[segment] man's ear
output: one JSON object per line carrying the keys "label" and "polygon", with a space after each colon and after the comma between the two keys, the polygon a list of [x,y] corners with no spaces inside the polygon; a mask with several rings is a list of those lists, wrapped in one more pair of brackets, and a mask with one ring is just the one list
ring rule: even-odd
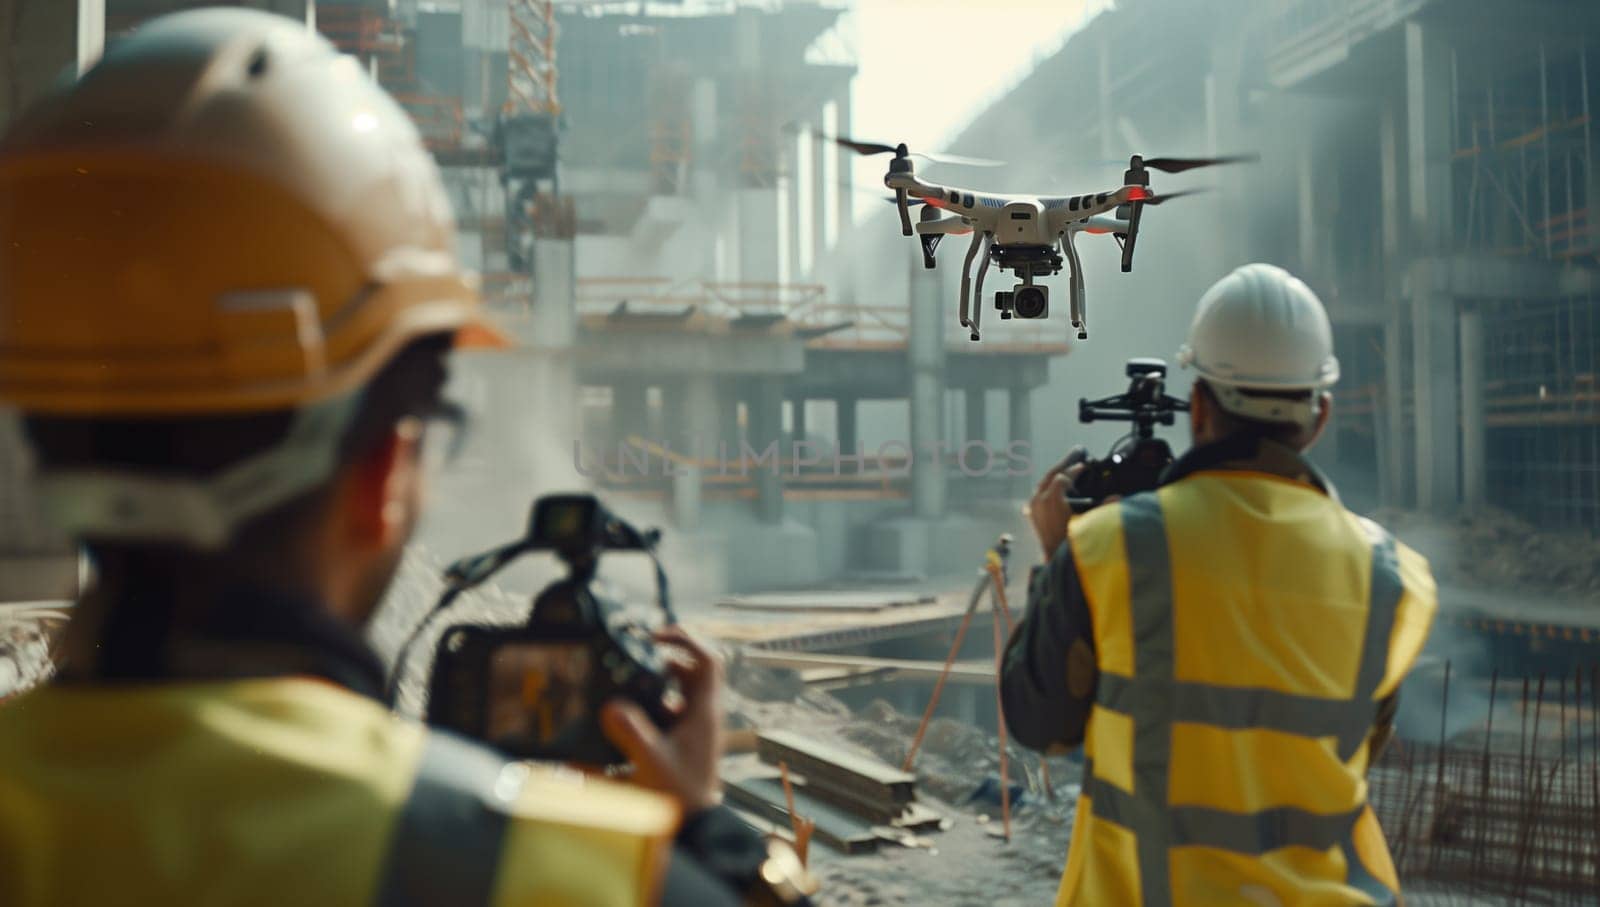
{"label": "man's ear", "polygon": [[1326,391],[1318,392],[1319,405],[1317,418],[1308,440],[1301,449],[1302,451],[1309,450],[1319,440],[1331,419],[1331,412],[1333,404],[1333,399],[1331,393]]}
{"label": "man's ear", "polygon": [[347,529],[352,541],[363,548],[382,548],[396,544],[409,529],[412,488],[417,480],[416,471],[417,433],[404,423],[386,433],[363,454],[345,467],[340,497]]}
{"label": "man's ear", "polygon": [[1192,385],[1189,402],[1189,411],[1191,434],[1191,439],[1196,443],[1207,436],[1212,415],[1211,408],[1212,402],[1206,387],[1201,381],[1197,380]]}

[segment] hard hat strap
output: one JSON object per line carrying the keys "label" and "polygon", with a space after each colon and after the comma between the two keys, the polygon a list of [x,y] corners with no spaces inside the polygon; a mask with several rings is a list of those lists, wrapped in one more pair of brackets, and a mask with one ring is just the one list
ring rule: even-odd
{"label": "hard hat strap", "polygon": [[44,507],[62,528],[76,537],[172,542],[207,551],[224,547],[240,524],[317,486],[334,474],[341,438],[362,396],[356,392],[299,409],[283,441],[208,478],[167,476],[113,469],[66,469],[41,471],[36,482]]}

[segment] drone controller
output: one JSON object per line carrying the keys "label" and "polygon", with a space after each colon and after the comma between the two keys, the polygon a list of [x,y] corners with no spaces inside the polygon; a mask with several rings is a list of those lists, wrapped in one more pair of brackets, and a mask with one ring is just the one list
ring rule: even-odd
{"label": "drone controller", "polygon": [[1116,443],[1104,459],[1086,460],[1068,493],[1068,502],[1076,513],[1094,508],[1111,496],[1125,496],[1157,488],[1162,473],[1173,460],[1171,448],[1164,440],[1153,437],[1156,424],[1174,425],[1176,413],[1187,409],[1187,401],[1166,394],[1164,386],[1167,366],[1161,359],[1135,358],[1128,361],[1125,371],[1130,383],[1128,392],[1099,400],[1079,399],[1079,421],[1083,423],[1098,421],[1128,421],[1134,423],[1134,430]]}
{"label": "drone controller", "polygon": [[[426,715],[428,723],[485,741],[513,757],[606,766],[625,761],[602,733],[598,715],[605,702],[619,697],[637,703],[661,728],[671,724],[677,689],[647,627],[624,619],[622,607],[591,587],[601,552],[631,549],[653,555],[660,532],[637,530],[608,512],[592,495],[555,495],[536,500],[525,538],[453,564],[446,572],[448,589],[433,613],[441,612],[458,594],[480,584],[523,553],[551,551],[568,566],[568,575],[550,584],[535,597],[525,625],[501,628],[459,623],[444,630],[436,652]],[[658,601],[668,624],[673,623],[664,571],[657,560]]]}

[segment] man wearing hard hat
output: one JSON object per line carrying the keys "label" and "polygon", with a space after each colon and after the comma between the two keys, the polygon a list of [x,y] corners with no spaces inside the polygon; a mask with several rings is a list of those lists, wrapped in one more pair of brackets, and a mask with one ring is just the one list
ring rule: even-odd
{"label": "man wearing hard hat", "polygon": [[732,904],[782,878],[761,843],[718,806],[718,666],[686,636],[674,639],[687,705],[671,733],[657,731],[636,707],[613,702],[603,718],[613,742],[634,761],[641,787],[531,769],[393,714],[383,699],[384,669],[360,635],[390,581],[420,509],[428,452],[445,450],[459,413],[441,399],[453,335],[475,323],[478,295],[456,261],[454,223],[437,171],[405,113],[350,59],[291,19],[215,8],[163,17],[114,44],[97,67],[33,107],[0,142],[0,401],[21,411],[44,503],[88,551],[98,579],[75,610],[57,679],[0,707],[0,905],[601,905]]}
{"label": "man wearing hard hat", "polygon": [[1326,426],[1338,370],[1328,318],[1319,299],[1306,285],[1279,267],[1252,263],[1224,277],[1202,297],[1179,360],[1196,373],[1190,405],[1193,448],[1168,467],[1159,487],[1071,517],[1065,499],[1077,466],[1046,475],[1028,508],[1048,561],[1031,577],[1028,612],[1008,642],[1002,679],[1003,715],[1016,739],[1036,749],[1084,746],[1084,780],[1057,904],[1389,904],[1398,898],[1397,874],[1367,797],[1365,772],[1388,733],[1398,689],[1426,639],[1436,606],[1435,589],[1427,562],[1374,523],[1345,510],[1327,482],[1303,456]]}

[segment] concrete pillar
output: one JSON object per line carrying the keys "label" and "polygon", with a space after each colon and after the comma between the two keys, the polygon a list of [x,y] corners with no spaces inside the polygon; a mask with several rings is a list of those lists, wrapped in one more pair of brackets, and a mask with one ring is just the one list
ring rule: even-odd
{"label": "concrete pillar", "polygon": [[739,420],[740,399],[738,391],[738,382],[724,379],[717,388],[717,442],[726,445],[726,455],[722,454],[719,446],[719,455],[730,460],[737,459],[739,452],[739,446],[743,436]]}
{"label": "concrete pillar", "polygon": [[935,271],[924,269],[919,255],[910,260],[910,341],[908,345],[911,376],[911,408],[913,511],[921,519],[939,519],[945,512],[946,481],[942,452],[945,440],[944,309],[941,305],[941,284]]}
{"label": "concrete pillar", "polygon": [[[1031,397],[1032,389],[1022,385],[1013,385],[1008,392],[1008,429],[1010,450],[1014,450],[1030,459],[1034,459]],[[1031,493],[1035,473],[1039,473],[1043,467],[1035,461],[1031,474],[1014,476],[1014,494],[1025,498]],[[1018,464],[1012,468],[1021,468]]]}
{"label": "concrete pillar", "polygon": [[808,429],[806,410],[806,399],[802,397],[792,397],[789,402],[791,417],[791,437],[796,442],[803,441],[807,437]]}
{"label": "concrete pillar", "polygon": [[[781,460],[789,452],[782,443],[782,384],[780,378],[763,376],[750,381],[750,393],[746,400],[749,436],[749,446],[757,457],[771,454]],[[753,462],[750,466],[752,479],[757,489],[757,514],[763,522],[780,523],[783,518],[783,487],[781,466],[768,459],[758,464]]]}
{"label": "concrete pillar", "polygon": [[520,404],[534,411],[547,436],[568,447],[578,435],[578,387],[574,349],[577,337],[575,233],[576,214],[570,199],[562,199],[552,203],[554,210],[542,215],[536,225],[533,252],[534,287],[532,305],[533,321],[540,326],[527,352],[537,359],[541,377],[536,391],[523,399]]}
{"label": "concrete pillar", "polygon": [[[833,188],[837,199],[837,219],[836,236],[843,237],[847,235],[853,222],[853,206],[854,194],[849,184],[854,162],[853,153],[842,147],[835,147],[836,170],[838,177]],[[835,135],[855,135],[852,121],[851,94],[848,81],[844,88],[835,98],[836,116]],[[819,210],[818,217],[823,215]]]}
{"label": "concrete pillar", "polygon": [[807,131],[797,140],[791,136],[783,155],[787,164],[784,182],[784,191],[787,202],[785,217],[786,230],[783,255],[787,258],[787,283],[803,283],[806,278],[802,260],[802,207],[808,204],[810,200],[801,194],[801,170],[804,163],[799,150],[803,142],[808,151],[818,146]]}
{"label": "concrete pillar", "polygon": [[844,456],[855,456],[860,442],[858,427],[858,399],[851,397],[840,397],[835,399],[835,438],[838,451]]}
{"label": "concrete pillar", "polygon": [[695,461],[693,465],[683,464],[673,467],[672,510],[675,526],[690,531],[700,525],[703,476],[707,468],[701,463],[716,456],[716,441],[719,405],[716,382],[708,373],[691,373],[683,377],[673,389],[675,400],[669,410],[674,413],[674,450]]}
{"label": "concrete pillar", "polygon": [[649,416],[647,394],[649,385],[643,378],[618,379],[612,388],[611,430],[610,435],[612,449],[606,452],[613,455],[617,444],[625,443],[630,436],[645,437],[649,430]]}
{"label": "concrete pillar", "polygon": [[1097,85],[1098,115],[1096,122],[1100,137],[1100,154],[1108,160],[1120,157],[1114,131],[1117,114],[1112,101],[1112,74],[1113,68],[1112,51],[1107,39],[1102,37],[1097,46]]}
{"label": "concrete pillar", "polygon": [[[1207,143],[1206,154],[1228,154],[1246,131],[1242,123],[1241,101],[1244,96],[1242,72],[1254,38],[1247,29],[1209,36],[1210,69],[1205,86]],[[1218,223],[1249,223],[1251,203],[1256,193],[1253,182],[1260,177],[1249,167],[1212,170],[1218,191],[1214,197]],[[1218,274],[1236,262],[1250,260],[1250,230],[1215,230],[1207,237],[1192,237],[1197,241],[1207,241],[1215,252]]]}
{"label": "concrete pillar", "polygon": [[738,245],[739,281],[743,283],[776,283],[779,277],[778,190],[775,186],[743,187],[738,192],[738,220],[739,226]]}
{"label": "concrete pillar", "polygon": [[[1450,49],[1433,28],[1412,20],[1405,25],[1408,234],[1414,261],[1449,255],[1453,238],[1451,180],[1453,82]],[[1413,338],[1417,506],[1421,509],[1445,514],[1454,510],[1458,501],[1458,427],[1455,300],[1439,288],[1428,267],[1414,267],[1409,276]]]}
{"label": "concrete pillar", "polygon": [[[828,177],[827,159],[829,154],[828,145],[820,142],[814,146],[819,150],[812,156],[811,195],[812,254],[811,258],[813,281],[817,280],[827,272],[824,263],[827,259],[828,242],[827,213],[828,209],[827,198],[834,189]],[[841,155],[835,158],[841,164],[834,168],[843,180],[851,171],[847,160],[843,155],[849,153],[840,148]],[[826,119],[819,110],[819,122],[826,126]]]}
{"label": "concrete pillar", "polygon": [[1407,421],[1403,411],[1404,399],[1403,390],[1405,366],[1409,353],[1405,345],[1403,316],[1397,312],[1391,315],[1384,328],[1384,364],[1385,380],[1382,403],[1382,419],[1380,489],[1381,498],[1388,507],[1407,507],[1414,500],[1407,457]]}
{"label": "concrete pillar", "polygon": [[0,0],[0,118],[0,127],[8,122],[65,74],[80,73],[98,59],[104,46],[105,0]]}
{"label": "concrete pillar", "polygon": [[965,405],[964,409],[965,433],[962,442],[980,441],[988,442],[986,397],[987,389],[982,387],[972,387],[965,390]]}
{"label": "concrete pillar", "polygon": [[1486,499],[1486,435],[1485,402],[1483,390],[1484,370],[1484,343],[1481,314],[1476,311],[1463,311],[1460,315],[1459,329],[1461,388],[1462,497],[1464,506],[1469,512],[1481,509]]}
{"label": "concrete pillar", "polygon": [[1407,458],[1408,424],[1402,411],[1404,374],[1410,351],[1405,346],[1404,323],[1407,317],[1401,306],[1402,237],[1404,169],[1402,105],[1391,98],[1381,106],[1378,115],[1380,196],[1382,200],[1380,235],[1385,270],[1383,287],[1388,316],[1384,326],[1384,376],[1380,441],[1380,497],[1388,507],[1407,506],[1411,501],[1410,463]]}
{"label": "concrete pillar", "polygon": [[1324,232],[1318,222],[1318,190],[1320,180],[1327,179],[1327,174],[1318,171],[1315,150],[1315,143],[1302,134],[1297,163],[1298,239],[1299,273],[1307,279],[1315,280],[1324,264],[1318,243]]}
{"label": "concrete pillar", "polygon": [[[553,485],[565,484],[565,469],[576,466],[577,435],[547,433],[544,408],[534,401],[545,400],[545,385],[549,378],[544,364],[531,350],[521,348],[487,353],[474,358],[473,371],[482,375],[486,398],[485,417],[480,420],[482,440],[481,454],[496,490],[506,501],[527,502]],[[598,457],[584,456],[592,464]]]}

